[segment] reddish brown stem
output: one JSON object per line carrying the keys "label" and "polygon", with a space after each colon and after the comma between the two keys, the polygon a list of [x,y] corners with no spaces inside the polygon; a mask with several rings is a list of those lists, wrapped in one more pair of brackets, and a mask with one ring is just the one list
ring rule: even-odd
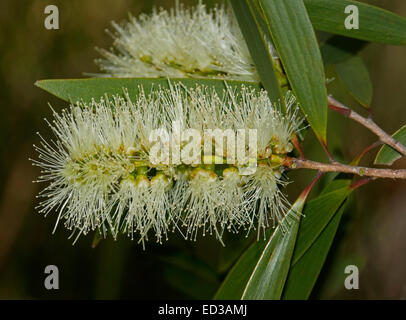
{"label": "reddish brown stem", "polygon": [[373,180],[374,180],[374,178],[368,177],[357,181],[356,181],[350,185],[350,189],[354,190],[368,183]]}
{"label": "reddish brown stem", "polygon": [[297,169],[304,168],[316,170],[323,172],[337,172],[348,173],[357,175],[362,176],[380,178],[406,179],[406,170],[404,169],[394,170],[396,169],[383,169],[354,166],[337,163],[322,163],[308,160],[286,157],[284,160],[283,165],[288,168],[293,169]]}
{"label": "reddish brown stem", "polygon": [[366,148],[350,163],[356,166],[364,156],[366,153],[375,148],[383,144],[382,143],[379,139],[379,141],[377,141]]}
{"label": "reddish brown stem", "polygon": [[291,141],[295,147],[298,151],[301,159],[305,159],[305,157],[299,141],[296,134],[293,134],[292,139],[291,137]]}
{"label": "reddish brown stem", "polygon": [[321,144],[328,158],[331,163],[335,163],[336,162],[331,154],[328,149],[327,145],[325,141],[321,141]]}
{"label": "reddish brown stem", "polygon": [[377,136],[379,137],[380,141],[390,146],[397,151],[406,157],[406,147],[383,130],[372,120],[372,117],[366,118],[360,115],[351,109],[347,107],[340,102],[334,99],[333,97],[329,96],[328,99],[328,104],[330,109],[335,111],[359,123],[367,128]]}
{"label": "reddish brown stem", "polygon": [[308,195],[312,189],[313,187],[316,183],[321,177],[324,173],[322,172],[318,172],[318,173],[308,186],[303,190],[299,197],[300,198],[304,199],[305,201]]}

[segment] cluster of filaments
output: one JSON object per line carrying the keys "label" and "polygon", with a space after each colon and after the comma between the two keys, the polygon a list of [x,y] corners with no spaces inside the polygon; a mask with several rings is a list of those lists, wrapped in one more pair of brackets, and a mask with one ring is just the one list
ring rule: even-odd
{"label": "cluster of filaments", "polygon": [[[45,199],[40,203],[40,210],[45,214],[55,212],[58,221],[64,220],[66,227],[84,235],[97,228],[105,235],[110,231],[114,238],[122,232],[143,242],[154,234],[158,242],[167,239],[168,232],[178,230],[185,238],[196,239],[197,234],[214,234],[220,241],[225,230],[235,231],[256,229],[261,230],[273,225],[282,219],[288,204],[278,186],[286,183],[281,179],[282,167],[278,159],[293,149],[289,140],[300,123],[294,98],[291,94],[286,96],[287,113],[283,115],[271,103],[265,91],[258,92],[244,88],[237,94],[229,88],[221,94],[204,87],[186,89],[177,84],[167,89],[156,88],[147,96],[142,89],[134,102],[126,95],[89,104],[79,103],[60,113],[53,112],[55,119],[50,125],[57,140],[47,142],[41,138],[41,145],[36,147],[40,159],[33,162],[42,168],[42,174],[38,181],[46,181],[50,183],[39,195]],[[174,120],[181,124],[183,129],[192,128],[203,131],[207,129],[257,129],[257,168],[252,174],[242,175],[239,170],[245,165],[223,163],[217,164],[161,164],[151,161],[151,132],[158,128],[165,128],[169,131]],[[228,154],[222,154],[225,160]]]}
{"label": "cluster of filaments", "polygon": [[138,18],[130,17],[129,21],[121,24],[112,23],[115,32],[111,35],[114,39],[113,48],[110,50],[98,49],[104,58],[96,60],[103,72],[114,77],[146,77],[199,78],[203,77],[248,80],[259,80],[258,76],[241,32],[230,8],[217,7],[209,11],[201,2],[196,7],[186,8],[179,4],[169,11],[155,9],[151,15],[142,14]]}

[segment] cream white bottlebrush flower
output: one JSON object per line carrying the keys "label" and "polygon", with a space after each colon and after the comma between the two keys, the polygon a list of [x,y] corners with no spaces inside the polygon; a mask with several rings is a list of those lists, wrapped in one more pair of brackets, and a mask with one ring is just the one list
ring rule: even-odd
{"label": "cream white bottlebrush flower", "polygon": [[[229,88],[221,97],[212,89],[198,86],[194,89],[187,89],[179,85],[174,85],[169,89],[154,88],[149,96],[141,92],[135,101],[117,96],[113,100],[105,99],[89,104],[79,103],[60,113],[54,112],[55,119],[50,125],[57,140],[48,142],[41,138],[41,145],[36,147],[40,158],[33,163],[43,169],[39,181],[50,183],[39,195],[44,199],[39,206],[44,214],[52,213],[57,215],[57,221],[64,221],[67,228],[71,229],[81,235],[98,228],[105,235],[110,231],[115,239],[119,233],[123,232],[144,242],[154,233],[158,242],[165,240],[169,231],[178,230],[187,238],[195,240],[198,232],[214,234],[220,241],[224,230],[237,231],[242,229],[246,232],[256,227],[260,231],[283,218],[287,203],[278,186],[286,184],[281,177],[282,166],[277,159],[291,151],[290,137],[300,124],[294,97],[288,94],[286,100],[288,111],[287,115],[280,114],[264,91],[258,92],[244,88],[238,94]],[[254,159],[258,166],[248,174],[242,169],[249,169],[251,162],[229,161],[235,149],[226,143],[212,132],[241,132],[248,129],[255,130],[257,139],[253,149],[245,143],[250,135],[242,137],[244,155],[255,149]],[[190,136],[184,132],[203,133],[197,141],[197,163],[184,156],[190,154]],[[172,134],[168,140],[162,135],[155,140],[156,132]],[[165,150],[171,150],[171,159],[165,157]],[[176,138],[175,131],[182,133]],[[181,157],[175,155],[177,148]],[[160,152],[156,153],[157,145]]]}
{"label": "cream white bottlebrush flower", "polygon": [[209,10],[201,3],[191,8],[185,8],[177,3],[176,7],[168,12],[164,10],[154,10],[151,15],[142,14],[138,18],[130,17],[129,21],[121,24],[113,23],[114,31],[114,43],[111,51],[101,49],[100,51],[104,58],[96,61],[106,74],[115,77],[163,77],[182,78],[186,77],[199,78],[203,77],[248,80],[259,80],[247,47],[231,9],[220,7]]}

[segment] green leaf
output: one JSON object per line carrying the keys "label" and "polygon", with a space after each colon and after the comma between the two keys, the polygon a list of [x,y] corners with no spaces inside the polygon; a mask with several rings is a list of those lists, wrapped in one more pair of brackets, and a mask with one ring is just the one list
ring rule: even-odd
{"label": "green leaf", "polygon": [[284,283],[288,273],[290,262],[294,247],[297,232],[300,219],[296,216],[303,208],[304,201],[301,197],[293,205],[281,223],[273,233],[267,232],[268,241],[264,242],[260,241],[253,244],[241,257],[229,273],[217,293],[214,299],[279,299],[282,293]]}
{"label": "green leaf", "polygon": [[[286,278],[288,274],[291,259],[294,247],[299,224],[299,219],[293,220],[288,225],[285,235],[283,232],[276,232],[266,246],[245,287],[242,297],[243,300],[274,299],[280,299]],[[302,208],[295,207],[299,210]]]}
{"label": "green leaf", "polygon": [[[374,162],[376,164],[388,165],[392,165],[395,161],[401,158],[402,156],[400,153],[389,146],[387,145],[383,145],[385,146],[382,146],[377,155]],[[393,138],[405,145],[406,145],[406,125],[405,125],[393,134]]]}
{"label": "green leaf", "polygon": [[323,59],[325,65],[329,65],[339,63],[344,61],[347,59],[352,57],[358,53],[362,49],[367,45],[367,42],[356,39],[353,39],[337,35],[331,37],[326,41],[322,45],[320,49]]}
{"label": "green leaf", "polygon": [[247,237],[243,237],[239,234],[231,233],[225,233],[223,242],[227,245],[220,248],[219,253],[217,264],[217,272],[221,274],[225,273],[225,272],[230,270],[231,268],[252,243],[253,238],[257,236],[253,233]]}
{"label": "green leaf", "polygon": [[341,219],[342,215],[344,211],[344,207],[341,207],[317,239],[296,264],[291,267],[284,290],[283,297],[284,300],[291,300],[308,299],[319,275],[333,241]]}
{"label": "green leaf", "polygon": [[[380,8],[356,1],[344,0],[304,0],[305,5],[313,25],[316,29],[366,41],[398,45],[406,45],[406,19],[386,10]],[[359,14],[359,29],[346,29],[344,22],[346,18],[351,14],[345,14],[345,8],[349,5],[357,5]]]}
{"label": "green leaf", "polygon": [[362,59],[358,56],[353,56],[342,62],[335,64],[335,68],[338,75],[341,79],[346,88],[351,95],[364,107],[369,108],[372,100],[373,90],[369,72]]}
{"label": "green leaf", "polygon": [[342,205],[345,200],[352,191],[350,187],[351,181],[347,179],[343,180],[333,180],[323,191],[318,197],[308,202],[303,211],[304,217],[301,222],[298,234],[289,274],[287,278],[283,294],[283,299],[304,299],[308,298],[318,277],[332,243],[340,221],[343,212]]}
{"label": "green leaf", "polygon": [[272,38],[286,72],[290,85],[298,100],[305,115],[316,135],[322,143],[326,143],[327,113],[327,94],[325,84],[325,77],[322,59],[314,31],[302,0],[292,0],[288,1],[272,0],[259,0],[266,18]]}
{"label": "green leaf", "polygon": [[248,47],[251,56],[254,62],[257,71],[260,76],[262,84],[267,91],[272,102],[273,101],[278,101],[281,97],[280,89],[273,65],[273,59],[267,43],[270,39],[267,40],[260,26],[259,17],[255,17],[253,13],[255,9],[252,5],[250,6],[247,0],[230,0],[231,4],[243,35]]}
{"label": "green leaf", "polygon": [[349,186],[351,182],[348,180],[343,180],[333,180],[323,191],[317,198],[308,202],[303,213],[304,217],[300,226],[294,255],[292,259],[292,264],[296,263],[321,233],[350,192]]}
{"label": "green leaf", "polygon": [[[336,217],[340,215],[339,210],[345,200],[352,191],[350,187],[351,181],[347,179],[337,179],[328,184],[319,196],[307,203],[303,212],[304,217],[301,221],[297,237],[293,233],[290,239],[278,228],[270,237],[268,243],[260,242],[254,243],[240,258],[229,273],[215,296],[216,299],[277,299],[281,296],[280,291],[283,287],[283,298],[304,297],[310,293],[325,260],[335,234],[339,221]],[[290,252],[291,247],[287,246],[295,242],[293,238],[297,238],[292,256]],[[287,260],[290,260],[290,270],[286,280]],[[303,204],[296,202],[296,213]],[[280,256],[280,251],[281,247],[285,247],[284,255]],[[291,292],[298,288],[302,288],[300,292]],[[297,228],[297,224],[291,225],[292,228]],[[301,277],[306,278],[301,281]]]}
{"label": "green leaf", "polygon": [[250,86],[256,89],[260,89],[259,82],[230,81],[205,79],[161,79],[155,78],[151,79],[145,78],[88,78],[86,79],[53,79],[36,81],[35,85],[63,100],[70,102],[75,102],[80,101],[89,102],[93,99],[98,100],[106,94],[110,96],[113,95],[122,94],[125,87],[128,91],[130,98],[136,98],[139,92],[141,86],[147,95],[153,88],[161,87],[164,88],[169,88],[169,83],[181,83],[187,87],[194,87],[197,85],[205,85],[213,88],[221,95],[226,88],[226,83],[232,87]]}
{"label": "green leaf", "polygon": [[[254,268],[256,263],[260,257],[264,249],[267,244],[267,242],[259,240],[261,241],[255,241],[241,256],[237,262],[230,271],[227,275],[225,279],[217,292],[214,299],[221,300],[241,300],[244,288]],[[270,232],[267,232],[267,237],[273,236]]]}

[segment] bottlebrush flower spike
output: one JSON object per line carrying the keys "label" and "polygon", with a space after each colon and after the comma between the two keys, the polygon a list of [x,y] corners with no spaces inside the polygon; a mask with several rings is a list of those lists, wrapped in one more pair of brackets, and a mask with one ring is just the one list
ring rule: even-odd
{"label": "bottlebrush flower spike", "polygon": [[[265,91],[258,92],[243,87],[238,94],[229,88],[221,97],[212,89],[199,86],[189,90],[177,83],[168,89],[154,88],[149,96],[142,91],[134,102],[126,95],[88,104],[81,102],[60,113],[54,112],[54,121],[49,124],[57,140],[49,142],[42,138],[40,146],[35,147],[39,154],[39,160],[33,160],[34,164],[42,168],[42,174],[38,181],[50,183],[39,195],[44,199],[39,206],[41,212],[45,214],[53,212],[58,215],[57,222],[63,220],[67,228],[77,232],[77,236],[99,228],[105,236],[109,231],[115,239],[121,231],[133,238],[135,234],[143,243],[154,233],[158,243],[166,239],[169,231],[178,230],[187,238],[196,239],[199,229],[204,233],[214,233],[220,241],[224,230],[236,232],[242,229],[247,232],[258,227],[258,232],[276,222],[280,221],[288,204],[279,187],[287,183],[281,177],[282,167],[278,159],[293,149],[288,139],[301,123],[297,113],[298,108],[292,95],[286,95],[287,115],[282,115],[270,101]],[[256,131],[255,145],[247,147],[246,142],[252,142],[249,133],[238,141],[239,133],[248,129]],[[250,155],[249,162],[243,162],[238,154],[239,150]],[[194,146],[190,141],[190,132],[199,134]],[[226,132],[238,135],[226,135],[227,145],[222,143],[224,136],[217,136]],[[247,173],[243,169],[251,169],[252,159],[258,165]],[[236,147],[228,145],[233,141],[237,141]],[[156,132],[162,134],[157,140]],[[190,153],[197,150],[190,159]],[[238,157],[232,157],[236,150]],[[168,140],[168,132],[173,134]],[[165,151],[171,156],[166,158]]]}
{"label": "bottlebrush flower spike", "polygon": [[231,9],[226,10],[223,6],[208,11],[201,2],[195,7],[187,9],[177,3],[176,8],[169,11],[155,9],[151,15],[142,14],[138,18],[130,17],[129,21],[120,25],[112,23],[115,30],[113,47],[110,51],[99,49],[104,59],[96,60],[103,72],[114,77],[132,77],[213,78],[248,80],[259,80],[247,47]]}

